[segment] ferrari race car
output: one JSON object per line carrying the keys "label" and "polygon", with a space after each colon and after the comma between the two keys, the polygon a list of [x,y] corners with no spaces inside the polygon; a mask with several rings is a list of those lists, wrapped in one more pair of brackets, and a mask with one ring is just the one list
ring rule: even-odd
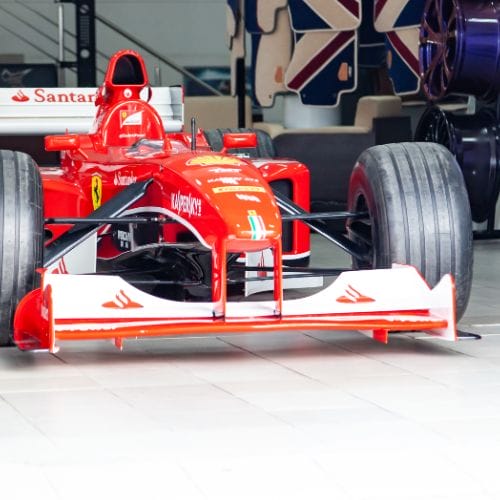
{"label": "ferrari race car", "polygon": [[[421,330],[453,341],[456,337],[456,320],[464,311],[470,294],[472,254],[470,210],[461,173],[451,154],[442,145],[409,143],[373,147],[362,154],[351,175],[347,212],[309,213],[309,170],[297,161],[260,157],[262,135],[238,132],[205,134],[192,123],[191,132],[183,131],[182,88],[151,89],[141,55],[128,49],[113,55],[95,100],[96,116],[89,133],[47,135],[45,149],[60,152],[60,165],[39,167],[28,154],[5,150],[0,152],[0,233],[2,239],[0,261],[0,344],[16,344],[20,349],[57,351],[59,340],[112,339],[120,349],[124,339],[151,336],[196,335],[300,329],[360,330],[385,343],[391,331]],[[310,231],[316,232],[351,255],[354,270],[310,267]],[[19,120],[24,106],[47,98],[42,89],[22,89],[15,94]],[[72,93],[75,110],[87,98]],[[162,116],[153,105],[163,92]],[[36,122],[40,131],[45,130],[50,116]],[[210,146],[217,134],[222,143],[221,150]],[[289,298],[289,289],[301,289],[300,297]],[[335,182],[335,164],[331,177],[324,182]],[[60,98],[54,89],[52,103]],[[60,128],[71,125],[71,116]]]}

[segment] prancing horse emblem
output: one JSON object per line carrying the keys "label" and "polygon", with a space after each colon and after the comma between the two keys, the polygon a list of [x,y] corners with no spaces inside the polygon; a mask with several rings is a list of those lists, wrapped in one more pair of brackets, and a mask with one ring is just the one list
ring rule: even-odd
{"label": "prancing horse emblem", "polygon": [[94,175],[92,178],[91,188],[92,196],[93,208],[94,210],[98,209],[101,205],[102,199],[102,180],[100,176]]}

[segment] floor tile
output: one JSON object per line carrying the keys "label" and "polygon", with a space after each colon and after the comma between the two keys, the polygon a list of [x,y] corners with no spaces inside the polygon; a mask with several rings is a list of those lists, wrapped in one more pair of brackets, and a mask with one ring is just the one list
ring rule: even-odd
{"label": "floor tile", "polygon": [[[498,457],[500,439],[500,242],[475,243],[475,275],[470,306],[459,325],[462,330],[482,334],[483,339],[448,343],[417,332],[392,335],[388,345],[379,344],[356,332],[302,331],[126,341],[123,353],[109,342],[65,342],[57,355],[23,353],[13,348],[0,350],[0,442],[1,498],[53,500],[100,498],[202,500],[240,499],[437,500],[499,500]],[[320,266],[331,257],[330,250],[315,241],[321,250],[315,261]]]}

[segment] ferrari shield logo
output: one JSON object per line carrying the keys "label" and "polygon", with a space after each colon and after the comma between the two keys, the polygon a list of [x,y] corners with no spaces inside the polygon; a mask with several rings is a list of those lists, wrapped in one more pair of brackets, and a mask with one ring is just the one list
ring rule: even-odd
{"label": "ferrari shield logo", "polygon": [[93,177],[92,175],[91,190],[93,206],[94,210],[98,209],[101,205],[102,199],[102,180],[100,176],[94,175]]}

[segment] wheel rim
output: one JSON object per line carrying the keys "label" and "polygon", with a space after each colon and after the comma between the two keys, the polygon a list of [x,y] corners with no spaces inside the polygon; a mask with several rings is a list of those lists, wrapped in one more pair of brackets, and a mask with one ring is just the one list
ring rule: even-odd
{"label": "wheel rim", "polygon": [[356,269],[371,269],[375,267],[375,255],[373,229],[373,220],[365,196],[360,192],[356,198],[354,204],[354,212],[359,213],[365,213],[369,215],[364,218],[348,219],[346,225],[348,235],[350,240],[361,246],[365,251],[366,258],[362,261],[353,257],[353,267]]}
{"label": "wheel rim", "polygon": [[454,131],[446,113],[438,107],[432,106],[427,109],[420,120],[416,130],[415,139],[416,141],[433,142],[441,144],[449,149],[454,154],[456,154],[455,145],[456,141],[454,137]]}
{"label": "wheel rim", "polygon": [[500,89],[500,45],[498,41],[500,33],[500,0],[493,0],[486,2],[477,2],[477,0],[427,0],[421,24],[419,55],[422,87],[429,100],[436,101],[451,93],[468,94],[488,100],[495,99]]}
{"label": "wheel rim", "polygon": [[462,172],[469,198],[473,221],[478,222],[484,222],[495,207],[500,187],[500,143],[498,123],[494,113],[486,108],[474,115],[457,115],[443,111],[437,107],[431,107],[423,116],[417,127],[415,141],[435,142],[448,148],[456,158]]}
{"label": "wheel rim", "polygon": [[421,75],[424,91],[431,100],[438,100],[446,95],[454,79],[455,60],[457,52],[457,10],[455,2],[450,2],[446,0],[428,0],[425,8],[420,31],[420,54]]}

